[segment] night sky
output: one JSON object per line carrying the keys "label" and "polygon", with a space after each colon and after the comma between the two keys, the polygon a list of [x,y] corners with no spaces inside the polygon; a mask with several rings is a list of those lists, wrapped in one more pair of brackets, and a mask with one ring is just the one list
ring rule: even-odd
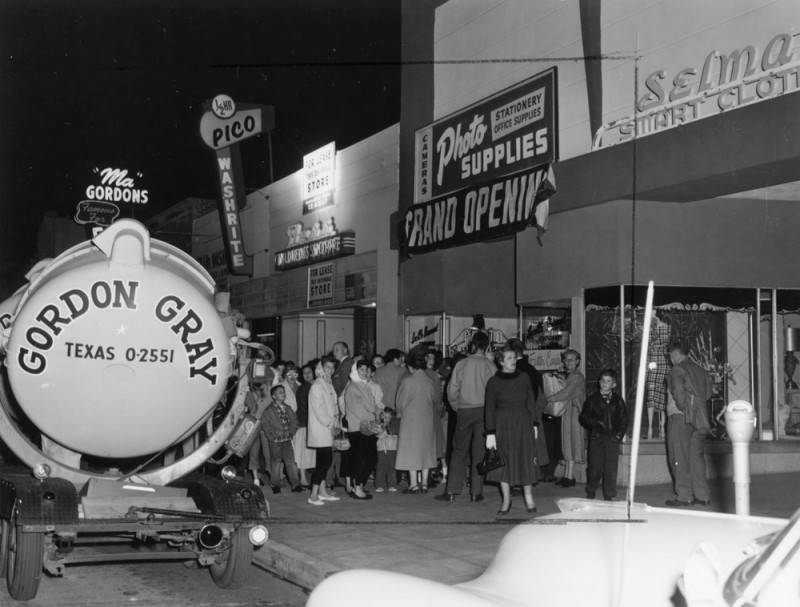
{"label": "night sky", "polygon": [[[88,184],[99,182],[91,169],[112,166],[143,174],[136,186],[149,189],[151,201],[136,214],[143,219],[189,196],[217,198],[213,154],[198,137],[202,102],[224,92],[238,102],[275,106],[276,126],[272,134],[274,177],[278,179],[301,168],[303,155],[333,140],[341,149],[399,121],[400,0],[221,1],[5,0],[0,7],[0,281],[0,292],[7,292],[10,281],[16,287],[33,260],[37,227],[45,209],[70,217]],[[247,192],[270,183],[270,172],[267,136],[262,134],[241,145]]]}

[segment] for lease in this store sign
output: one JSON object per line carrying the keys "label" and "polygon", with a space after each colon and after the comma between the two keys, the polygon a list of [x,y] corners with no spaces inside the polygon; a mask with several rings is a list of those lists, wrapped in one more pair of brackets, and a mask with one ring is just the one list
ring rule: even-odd
{"label": "for lease in this store sign", "polygon": [[313,152],[304,156],[303,167],[303,183],[302,188],[303,214],[307,214],[317,210],[334,204],[335,163],[336,149],[334,141]]}
{"label": "for lease in this store sign", "polygon": [[334,263],[329,263],[308,268],[308,308],[332,304],[334,300]]}

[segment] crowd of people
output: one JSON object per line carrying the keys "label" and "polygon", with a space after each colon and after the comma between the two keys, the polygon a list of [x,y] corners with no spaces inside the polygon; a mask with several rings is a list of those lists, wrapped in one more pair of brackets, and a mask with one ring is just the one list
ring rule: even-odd
{"label": "crowd of people", "polygon": [[[351,499],[367,500],[380,493],[426,494],[433,485],[441,483],[444,490],[433,497],[449,503],[468,495],[471,502],[484,501],[484,483],[499,484],[501,502],[498,517],[510,512],[513,494],[521,495],[527,512],[537,512],[533,489],[538,482],[555,482],[558,487],[575,487],[576,464],[587,463],[585,495],[594,499],[599,488],[605,500],[615,499],[619,445],[628,431],[628,409],[616,390],[616,372],[608,368],[600,373],[595,390],[587,399],[585,378],[580,371],[580,354],[572,348],[562,352],[562,388],[545,393],[541,374],[530,364],[519,339],[509,339],[500,351],[492,352],[487,334],[478,331],[471,340],[468,354],[443,360],[438,352],[426,346],[413,347],[407,354],[396,348],[369,359],[351,355],[345,342],[334,343],[331,353],[298,366],[292,361],[275,361],[267,378],[253,382],[246,401],[249,412],[261,421],[261,431],[251,447],[247,465],[254,481],[280,492],[286,478],[290,492],[308,493],[307,502],[317,507],[343,498],[333,490],[340,485]],[[696,436],[673,422],[669,445],[682,478],[676,483],[679,505],[709,500],[699,473],[691,473],[691,465],[697,468]],[[694,385],[701,383],[687,367],[682,350],[677,346],[670,350],[675,371],[669,375],[670,415],[684,415]],[[478,465],[492,449],[503,465],[481,474]]]}

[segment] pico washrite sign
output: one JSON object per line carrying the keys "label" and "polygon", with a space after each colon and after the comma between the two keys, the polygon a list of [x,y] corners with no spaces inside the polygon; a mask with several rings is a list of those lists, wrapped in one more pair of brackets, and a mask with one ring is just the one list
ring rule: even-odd
{"label": "pico washrite sign", "polygon": [[334,293],[335,263],[328,263],[323,265],[308,267],[308,294],[307,299],[308,307],[322,306],[334,303]]}
{"label": "pico washrite sign", "polygon": [[243,190],[243,181],[240,156],[238,146],[233,146],[216,150],[216,157],[220,190],[220,201],[218,208],[229,271],[233,274],[240,275],[252,275],[252,258],[245,253],[243,235],[240,221],[239,210],[244,204],[246,196]]}
{"label": "pico washrite sign", "polygon": [[252,258],[245,253],[244,244],[239,216],[239,211],[246,203],[238,143],[246,139],[266,131],[274,127],[274,107],[268,106],[237,104],[227,95],[221,94],[204,104],[205,111],[200,122],[200,135],[207,146],[215,151],[220,189],[219,213],[229,270],[234,275],[252,275]]}
{"label": "pico washrite sign", "polygon": [[200,124],[200,133],[203,140],[210,148],[217,150],[236,144],[248,138],[274,128],[274,107],[249,104],[237,104],[229,96],[221,94],[205,104],[208,110],[203,114]]}
{"label": "pico washrite sign", "polygon": [[547,216],[546,209],[549,198],[555,191],[555,180],[551,167],[544,167],[497,179],[487,183],[467,188],[453,194],[409,207],[404,216],[404,244],[406,254],[414,254],[507,236],[534,225],[543,230]]}
{"label": "pico washrite sign", "polygon": [[303,177],[302,186],[303,214],[307,214],[317,210],[334,204],[335,174],[335,163],[336,149],[334,141],[313,152],[304,156],[303,161]]}
{"label": "pico washrite sign", "polygon": [[597,149],[659,132],[734,109],[800,90],[800,57],[795,40],[798,35],[784,32],[773,37],[762,47],[750,44],[727,53],[711,50],[701,64],[685,67],[672,74],[663,69],[653,71],[644,80],[643,93],[636,101],[637,115],[618,119],[604,125],[597,131],[593,146]]}
{"label": "pico washrite sign", "polygon": [[286,270],[344,256],[355,254],[355,232],[351,230],[341,232],[332,236],[308,242],[280,251],[275,254],[275,270]]}
{"label": "pico washrite sign", "polygon": [[415,180],[414,203],[426,202],[458,190],[554,162],[558,158],[557,105],[557,69],[553,67],[524,81],[439,120],[417,131],[415,143]]}

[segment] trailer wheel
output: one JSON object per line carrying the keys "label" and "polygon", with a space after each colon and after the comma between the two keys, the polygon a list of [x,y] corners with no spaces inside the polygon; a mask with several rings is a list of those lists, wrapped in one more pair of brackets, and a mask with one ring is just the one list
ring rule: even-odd
{"label": "trailer wheel", "polygon": [[253,547],[248,538],[248,529],[239,527],[230,537],[230,548],[220,556],[218,561],[210,566],[210,572],[213,580],[220,588],[237,588],[242,585],[247,571],[251,564],[253,556]]}
{"label": "trailer wheel", "polygon": [[6,577],[8,551],[10,528],[9,522],[5,519],[0,519],[0,580]]}
{"label": "trailer wheel", "polygon": [[15,600],[24,601],[32,599],[37,595],[43,566],[44,546],[44,534],[37,532],[23,533],[21,526],[16,524],[16,513],[10,524],[5,521],[4,530],[8,530],[7,537],[7,563],[6,568],[7,585],[9,593]]}

